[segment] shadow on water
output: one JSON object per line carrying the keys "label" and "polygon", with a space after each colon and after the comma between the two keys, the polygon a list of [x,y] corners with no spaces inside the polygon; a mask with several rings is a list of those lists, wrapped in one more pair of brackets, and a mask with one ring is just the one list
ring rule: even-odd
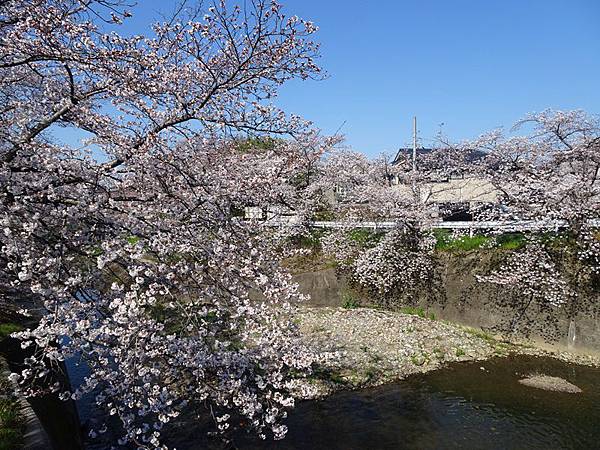
{"label": "shadow on water", "polygon": [[[236,435],[234,448],[206,438],[209,421],[177,422],[167,433],[169,446],[182,450],[237,448],[242,449],[329,449],[524,449],[600,449],[600,369],[567,364],[550,358],[512,357],[472,363],[455,363],[442,370],[412,377],[405,381],[360,391],[340,392],[324,400],[301,402],[290,414],[287,424],[290,431],[283,441],[263,441],[244,433]],[[567,379],[584,390],[580,395],[545,391],[518,384],[518,380],[532,373],[542,373]],[[79,404],[84,419],[93,419],[93,408]],[[96,443],[89,447],[95,449],[110,448]]]}
{"label": "shadow on water", "polygon": [[[443,370],[415,377],[393,384],[360,391],[338,393],[322,401],[301,403],[291,414],[287,423],[290,430],[285,440],[277,442],[266,442],[243,436],[236,438],[236,446],[241,449],[529,449],[600,449],[600,369],[571,365],[550,358],[516,357],[507,359],[500,358],[485,362],[454,364]],[[584,393],[572,394],[545,391],[518,384],[521,377],[537,372],[562,377],[582,388]],[[172,441],[181,450],[206,448],[207,443],[199,434],[190,432]]]}

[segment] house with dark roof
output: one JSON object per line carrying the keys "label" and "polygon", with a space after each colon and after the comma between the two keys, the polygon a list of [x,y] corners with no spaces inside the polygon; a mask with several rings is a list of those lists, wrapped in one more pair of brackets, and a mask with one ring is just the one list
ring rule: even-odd
{"label": "house with dark roof", "polygon": [[[476,163],[485,157],[486,153],[478,150],[466,151],[461,151],[459,156],[466,165],[467,169],[446,170],[443,166],[448,155],[444,154],[445,149],[417,148],[415,153],[412,148],[399,148],[392,163],[408,175],[415,166],[418,171],[420,166],[427,165],[429,173],[424,173],[428,180],[419,184],[418,194],[421,202],[438,206],[439,216],[456,220],[469,220],[471,208],[478,204],[493,203],[497,202],[497,192],[493,185],[485,178],[477,174],[476,168],[469,171],[468,166],[476,167]],[[410,184],[410,177],[404,178],[396,174],[392,180],[393,189],[405,190],[407,195],[414,191]],[[436,163],[441,167],[436,170]],[[448,153],[455,150],[448,149]]]}
{"label": "house with dark roof", "polygon": [[[419,160],[430,158],[437,154],[443,154],[444,151],[452,152],[452,149],[434,148],[417,148],[415,152],[412,148],[399,148],[392,163],[394,165],[404,164],[408,163],[412,166],[414,152],[416,157],[415,162],[418,168]],[[464,162],[472,164],[482,160],[486,155],[486,153],[480,150],[461,150],[460,155]]]}

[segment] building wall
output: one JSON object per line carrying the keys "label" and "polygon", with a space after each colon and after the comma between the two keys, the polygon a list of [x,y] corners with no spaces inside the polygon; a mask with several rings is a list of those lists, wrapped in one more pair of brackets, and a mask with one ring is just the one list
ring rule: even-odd
{"label": "building wall", "polygon": [[[467,177],[459,179],[451,179],[444,181],[426,183],[418,187],[421,200],[424,203],[464,203],[477,202],[492,203],[497,201],[498,193],[492,184],[487,180],[475,177]],[[404,184],[397,184],[392,189],[402,190],[408,196],[413,195],[411,186]]]}

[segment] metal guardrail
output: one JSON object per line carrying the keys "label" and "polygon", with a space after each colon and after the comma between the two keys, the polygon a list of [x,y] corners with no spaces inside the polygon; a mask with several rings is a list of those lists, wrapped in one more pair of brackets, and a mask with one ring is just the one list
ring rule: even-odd
{"label": "metal guardrail", "polygon": [[[446,229],[463,229],[467,230],[474,229],[523,230],[532,230],[558,228],[568,225],[566,221],[455,221],[451,222],[437,221],[424,224],[424,228],[431,229],[435,228]],[[370,222],[349,222],[327,221],[315,221],[310,224],[316,228],[358,228],[381,229],[389,229],[397,227],[399,223],[392,221]]]}
{"label": "metal guardrail", "polygon": [[[527,230],[558,229],[567,225],[567,221],[563,220],[541,221],[536,221],[530,220],[528,221],[460,221],[450,222],[438,221],[425,224],[423,228],[430,229],[436,228],[445,229],[460,229],[464,230],[487,229],[504,230],[502,231]],[[395,221],[312,221],[309,225],[315,228],[339,229],[346,228],[385,229],[396,228],[400,224]],[[265,222],[274,226],[280,226],[298,224],[296,220],[272,219]],[[594,227],[600,227],[600,219],[594,219],[587,222]]]}

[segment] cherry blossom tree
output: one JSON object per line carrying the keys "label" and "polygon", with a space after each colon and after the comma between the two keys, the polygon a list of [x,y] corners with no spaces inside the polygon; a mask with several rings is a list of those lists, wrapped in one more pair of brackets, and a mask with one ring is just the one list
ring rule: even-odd
{"label": "cherry blossom tree", "polygon": [[[556,309],[568,303],[576,294],[569,285],[564,274],[559,268],[548,251],[542,243],[534,241],[521,250],[511,253],[499,268],[486,275],[477,277],[479,281],[497,286],[496,295],[492,295],[498,306],[508,308],[511,312],[508,323],[500,325],[500,329],[514,333],[520,332],[526,335],[540,326],[534,321],[543,314],[546,318],[546,322],[556,322]],[[548,323],[541,325],[547,329]]]}
{"label": "cherry blossom tree", "polygon": [[600,142],[600,123],[596,117],[589,116],[581,111],[562,112],[549,110],[542,113],[530,115],[516,124],[512,131],[517,132],[525,127],[530,129],[529,135],[505,136],[499,129],[465,145],[483,149],[487,154],[484,164],[480,166],[481,174],[487,176],[499,192],[499,203],[505,207],[499,214],[504,218],[516,218],[522,220],[565,220],[569,229],[577,230],[587,227],[587,220],[596,218],[599,204],[598,185],[600,162],[599,148]]}
{"label": "cherry blossom tree", "polygon": [[[500,129],[465,145],[485,150],[488,154],[480,166],[481,176],[486,176],[498,192],[498,204],[484,212],[486,217],[502,220],[533,220],[543,225],[536,233],[525,230],[529,243],[526,248],[509,257],[506,263],[481,280],[519,290],[525,300],[524,307],[513,305],[517,319],[525,318],[526,309],[530,306],[548,310],[562,307],[571,318],[592,298],[600,280],[600,244],[597,219],[600,206],[600,120],[581,111],[547,111],[534,114],[517,123],[513,131],[528,129],[528,134],[517,136],[505,136]],[[514,320],[511,329],[518,325]]]}
{"label": "cherry blossom tree", "polygon": [[[357,152],[343,150],[331,153],[323,162],[320,181],[325,189],[334,190],[337,195],[332,207],[342,225],[339,229],[331,231],[323,239],[323,250],[338,261],[340,268],[348,272],[355,283],[372,294],[380,302],[389,303],[392,298],[402,297],[404,301],[415,301],[419,298],[435,296],[440,292],[435,270],[436,264],[433,253],[435,240],[428,226],[434,221],[436,205],[424,192],[434,173],[449,170],[450,165],[439,165],[440,171],[432,164],[433,158],[428,158],[416,172],[392,161],[388,155],[383,154],[372,160]],[[370,239],[367,244],[357,242],[352,230],[358,222],[379,220],[394,221],[396,226],[381,239]]]}
{"label": "cherry blossom tree", "polygon": [[[146,35],[126,35],[119,26],[132,14],[120,0],[10,0],[0,2],[0,217],[0,279],[3,303],[20,309],[27,299],[40,324],[17,335],[23,346],[35,349],[22,372],[12,376],[29,395],[41,387],[58,390],[60,385],[43,385],[58,362],[74,357],[86,362],[91,372],[82,385],[60,396],[76,398],[93,391],[99,404],[123,423],[122,443],[133,443],[142,449],[162,447],[161,429],[185,409],[208,405],[220,432],[229,428],[234,418],[265,436],[283,437],[287,429],[281,422],[296,396],[308,395],[309,389],[302,379],[318,356],[302,345],[290,319],[290,301],[301,299],[296,286],[278,264],[279,235],[238,216],[247,204],[300,204],[293,181],[306,174],[307,161],[316,161],[323,146],[314,145],[314,132],[299,117],[289,116],[267,103],[287,79],[319,77],[318,46],[310,39],[317,27],[294,16],[286,17],[276,2],[256,0],[243,7],[218,2],[207,9],[180,7],[170,19],[155,23]],[[266,151],[241,151],[237,139],[240,134],[289,136]],[[84,138],[81,145],[69,145],[52,137],[60,127]]]}
{"label": "cherry blossom tree", "polygon": [[[528,134],[506,136],[499,130],[459,146],[446,144],[438,149],[419,155],[415,168],[409,154],[400,154],[393,163],[384,156],[371,161],[359,153],[348,151],[337,152],[324,161],[322,172],[324,186],[339,189],[338,202],[334,205],[338,217],[346,218],[349,229],[361,220],[391,220],[397,222],[397,229],[371,248],[363,249],[351,240],[346,229],[337,230],[325,238],[325,249],[344,263],[345,267],[353,272],[360,284],[381,294],[393,292],[395,286],[402,286],[407,293],[412,286],[432,284],[432,279],[422,284],[424,274],[432,274],[433,258],[432,235],[426,231],[436,219],[440,194],[437,182],[463,174],[476,176],[485,195],[495,201],[482,202],[476,213],[477,218],[504,221],[534,221],[543,227],[534,233],[526,227],[514,230],[524,232],[529,243],[526,248],[507,254],[506,260],[480,280],[510,290],[517,295],[503,298],[513,310],[516,319],[509,324],[510,329],[516,329],[530,308],[547,311],[563,308],[573,316],[598,285],[600,243],[597,228],[599,206],[600,130],[598,119],[581,112],[547,111],[524,118],[512,131],[527,130]],[[524,303],[515,303],[518,296]]]}
{"label": "cherry blossom tree", "polygon": [[436,270],[437,265],[433,253],[435,245],[435,237],[430,233],[422,233],[418,230],[395,229],[387,233],[378,244],[363,251],[357,258],[353,266],[353,276],[355,281],[376,295],[378,300],[392,306],[399,301],[414,303],[424,298],[433,299],[439,294],[439,285]]}

